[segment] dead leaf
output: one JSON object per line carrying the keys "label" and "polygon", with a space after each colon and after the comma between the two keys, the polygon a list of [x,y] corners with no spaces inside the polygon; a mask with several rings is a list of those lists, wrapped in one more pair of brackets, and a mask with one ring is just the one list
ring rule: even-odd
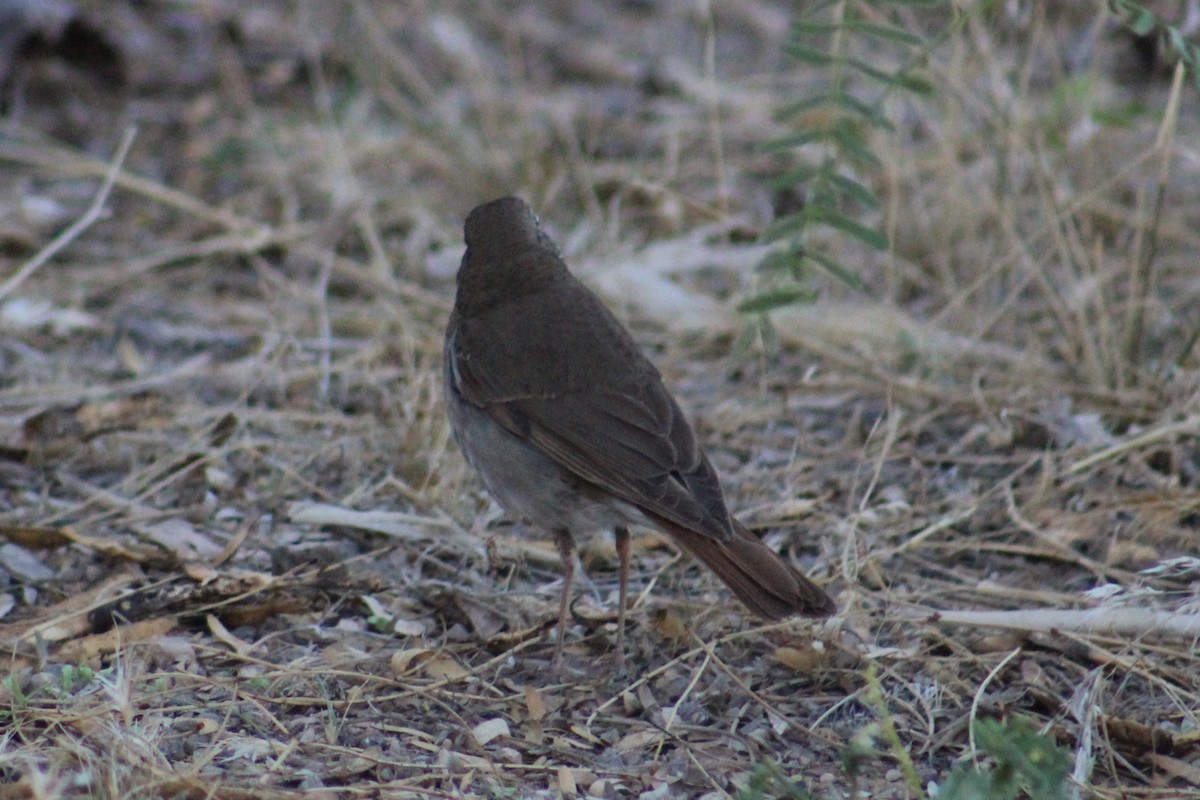
{"label": "dead leaf", "polygon": [[419,647],[400,650],[393,653],[390,660],[390,672],[395,676],[403,675],[430,658],[435,650]]}
{"label": "dead leaf", "polygon": [[557,771],[557,783],[560,794],[564,796],[572,796],[578,793],[576,781],[572,770],[564,766],[560,766]]}
{"label": "dead leaf", "polygon": [[50,550],[73,544],[84,546],[108,556],[141,563],[150,559],[154,554],[142,553],[127,547],[115,538],[96,537],[80,533],[70,526],[57,527],[0,525],[0,536],[28,548]]}
{"label": "dead leaf", "polygon": [[55,642],[74,637],[92,629],[93,625],[89,617],[90,612],[109,604],[121,596],[130,585],[142,579],[142,575],[129,570],[118,574],[104,583],[91,589],[69,597],[56,605],[43,609],[34,618],[0,626],[0,642],[5,650],[10,649],[14,641],[31,644],[38,639]]}
{"label": "dead leaf", "polygon": [[601,746],[606,743],[585,727],[573,723],[570,727],[571,732],[593,745]]}
{"label": "dead leaf", "polygon": [[982,636],[974,640],[970,645],[971,651],[978,654],[995,653],[1008,653],[1021,646],[1023,638],[1007,631],[996,634]]}
{"label": "dead leaf", "polygon": [[1103,717],[1103,723],[1106,734],[1114,741],[1121,743],[1122,749],[1130,751],[1139,757],[1147,753],[1171,753],[1179,749],[1175,734],[1168,729],[1144,724],[1135,720],[1115,717]]}
{"label": "dead leaf", "polygon": [[392,625],[392,629],[398,636],[413,637],[419,637],[424,635],[426,630],[425,624],[417,620],[403,619],[396,619]]}
{"label": "dead leaf", "polygon": [[23,438],[30,449],[42,451],[42,457],[69,451],[80,443],[110,432],[121,430],[156,429],[166,423],[161,397],[145,393],[108,400],[51,406],[25,418],[22,427]]}
{"label": "dead leaf", "polygon": [[439,652],[424,663],[424,670],[429,677],[439,680],[460,680],[471,673],[446,652]]}
{"label": "dead leaf", "polygon": [[214,614],[206,614],[206,622],[209,630],[216,639],[226,644],[239,655],[248,655],[253,649],[253,645],[247,643],[232,634],[228,630]]}
{"label": "dead leaf", "polygon": [[212,561],[212,567],[219,567],[228,561],[240,548],[247,538],[250,532],[257,524],[260,518],[256,515],[244,519],[233,536],[218,555]]}
{"label": "dead leaf", "polygon": [[19,580],[23,582],[34,583],[48,581],[55,577],[55,571],[45,565],[43,561],[33,552],[20,545],[12,543],[6,543],[0,546],[0,566]]}
{"label": "dead leaf", "polygon": [[485,746],[490,742],[501,736],[506,737],[510,736],[510,729],[507,721],[502,718],[492,718],[476,725],[472,730],[472,734],[480,746]]}
{"label": "dead leaf", "polygon": [[652,729],[647,729],[628,734],[617,741],[612,747],[616,752],[625,753],[657,745],[665,739],[665,735],[660,731]]}
{"label": "dead leaf", "polygon": [[192,524],[186,520],[178,517],[149,525],[135,526],[134,530],[174,554],[181,562],[196,561],[214,561],[220,554],[223,549],[206,536],[198,532]]}
{"label": "dead leaf", "polygon": [[527,712],[530,720],[540,722],[546,716],[546,707],[540,691],[534,686],[530,684],[526,684],[524,690]]}
{"label": "dead leaf", "polygon": [[1169,756],[1156,753],[1151,753],[1150,759],[1154,765],[1173,777],[1183,780],[1194,786],[1200,787],[1200,767],[1185,761]]}
{"label": "dead leaf", "polygon": [[6,525],[0,524],[0,536],[23,547],[35,549],[55,549],[69,544],[71,540],[58,528],[34,526]]}
{"label": "dead leaf", "polygon": [[194,581],[202,586],[212,582],[218,579],[220,575],[219,571],[205,563],[193,562],[187,562],[182,565],[185,574]]}
{"label": "dead leaf", "polygon": [[222,620],[230,627],[254,626],[282,614],[301,613],[311,607],[309,601],[302,597],[292,596],[280,596],[257,602],[242,602],[222,606],[219,611]]}
{"label": "dead leaf", "polygon": [[773,660],[797,672],[806,674],[814,672],[822,663],[822,654],[812,647],[797,648],[784,646],[777,648],[772,655]]}
{"label": "dead leaf", "polygon": [[153,365],[138,351],[136,345],[127,335],[121,337],[117,344],[116,352],[122,366],[126,371],[136,376],[143,376]]}
{"label": "dead leaf", "polygon": [[666,609],[655,609],[649,616],[649,623],[654,632],[660,637],[675,642],[683,641],[689,638],[690,631],[683,619],[676,614]]}
{"label": "dead leaf", "polygon": [[90,662],[98,656],[112,653],[138,643],[168,634],[176,625],[175,617],[159,617],[154,619],[118,626],[106,632],[87,636],[64,644],[55,655],[64,662]]}

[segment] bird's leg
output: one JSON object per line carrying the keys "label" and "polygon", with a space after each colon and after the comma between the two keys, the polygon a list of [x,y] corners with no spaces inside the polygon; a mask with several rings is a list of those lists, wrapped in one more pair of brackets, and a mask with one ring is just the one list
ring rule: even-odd
{"label": "bird's leg", "polygon": [[627,598],[627,589],[631,544],[630,532],[627,528],[618,526],[614,530],[615,545],[618,558],[619,578],[619,595],[618,624],[614,660],[617,669],[623,669],[625,665],[625,629]]}
{"label": "bird's leg", "polygon": [[561,665],[566,622],[569,606],[570,591],[572,585],[575,567],[575,547],[573,538],[568,530],[564,528],[554,530],[558,550],[563,568],[563,582],[557,627],[557,637],[553,662],[556,668]]}

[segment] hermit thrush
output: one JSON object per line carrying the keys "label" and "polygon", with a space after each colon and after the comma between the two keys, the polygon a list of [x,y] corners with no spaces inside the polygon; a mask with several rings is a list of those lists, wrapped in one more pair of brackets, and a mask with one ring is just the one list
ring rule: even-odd
{"label": "hermit thrush", "polygon": [[752,612],[771,620],[798,614],[817,617],[831,615],[836,608],[828,595],[779,556],[729,514],[717,476],[683,414],[658,372],[603,303],[573,276],[527,205],[518,198],[506,197],[474,208],[464,224],[467,249],[458,272],[456,302],[447,327],[444,350],[445,393],[451,427],[463,452],[507,514],[555,535],[565,575],[561,594],[555,660],[560,660],[574,566],[575,536],[612,528],[619,560],[619,599],[616,659],[622,664],[631,525],[658,529],[710,568]]}

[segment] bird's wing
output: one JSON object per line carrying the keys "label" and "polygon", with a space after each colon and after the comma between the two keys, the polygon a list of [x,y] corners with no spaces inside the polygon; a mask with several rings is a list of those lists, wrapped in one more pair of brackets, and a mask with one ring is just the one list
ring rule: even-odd
{"label": "bird's wing", "polygon": [[[653,368],[630,370],[608,365],[602,352],[590,359],[577,342],[563,344],[575,357],[559,362],[576,366],[574,374],[557,373],[552,369],[526,370],[506,359],[507,368],[496,369],[497,360],[505,359],[486,344],[497,341],[479,327],[463,323],[450,337],[447,350],[451,388],[510,432],[529,442],[576,476],[649,513],[719,541],[727,541],[734,535],[719,482],[682,412]],[[580,374],[580,368],[590,369],[594,375]],[[548,351],[547,359],[560,357]]]}

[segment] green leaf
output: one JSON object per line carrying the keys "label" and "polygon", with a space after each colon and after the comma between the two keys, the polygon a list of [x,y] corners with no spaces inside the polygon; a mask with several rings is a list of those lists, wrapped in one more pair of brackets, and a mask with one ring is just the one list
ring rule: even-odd
{"label": "green leaf", "polygon": [[823,167],[805,164],[783,172],[771,178],[767,184],[770,188],[778,190],[785,189],[790,189],[798,185],[807,183],[823,172]]}
{"label": "green leaf", "polygon": [[1140,100],[1133,100],[1125,104],[1106,107],[1099,107],[1093,110],[1092,119],[1099,124],[1106,127],[1127,127],[1146,114],[1147,108]]}
{"label": "green leaf", "polygon": [[760,314],[756,316],[758,335],[764,351],[768,354],[775,354],[779,352],[780,346],[778,332],[769,315],[765,314]]}
{"label": "green leaf", "polygon": [[782,307],[813,302],[816,296],[814,292],[810,290],[791,286],[786,286],[767,290],[751,296],[738,304],[738,310],[743,313],[763,313]]}
{"label": "green leaf", "polygon": [[914,71],[906,71],[895,74],[896,80],[891,85],[922,96],[927,96],[932,94],[935,87],[931,80],[927,77]]}
{"label": "green leaf", "polygon": [[763,241],[773,242],[786,237],[799,235],[808,225],[811,219],[803,214],[803,211],[778,219],[762,233]]}
{"label": "green leaf", "polygon": [[804,10],[804,15],[803,20],[809,20],[818,17],[825,10],[837,4],[840,0],[816,0],[807,4]]}
{"label": "green leaf", "polygon": [[991,776],[976,772],[967,765],[959,765],[946,779],[939,788],[937,800],[1010,800],[1017,794],[1013,792],[1008,794],[1001,793],[1000,787],[996,786]]}
{"label": "green leaf", "polygon": [[730,350],[730,360],[736,364],[743,362],[751,351],[751,348],[758,339],[758,330],[753,324],[748,323],[743,326],[736,336]]}
{"label": "green leaf", "polygon": [[802,45],[794,41],[789,41],[784,46],[785,52],[790,56],[802,62],[823,66],[833,63],[835,61],[835,57],[821,50],[814,48]]}
{"label": "green leaf", "polygon": [[1170,42],[1172,51],[1177,54],[1182,54],[1186,52],[1188,48],[1186,41],[1182,32],[1177,27],[1171,26],[1166,28],[1166,33]]}
{"label": "green leaf", "polygon": [[878,250],[886,250],[888,245],[887,239],[881,232],[868,227],[832,208],[811,206],[799,212],[799,216],[806,216],[812,221],[822,223],[848,234],[868,245]]}
{"label": "green leaf", "polygon": [[1005,724],[995,720],[979,719],[973,727],[977,743],[998,762],[997,774],[1001,773],[1000,766],[1012,770],[1013,780],[1024,787],[1034,800],[1060,800],[1065,797],[1064,785],[1070,766],[1068,754],[1051,739],[1038,733],[1028,721],[1018,718]]}
{"label": "green leaf", "polygon": [[765,273],[781,273],[794,275],[796,267],[803,259],[803,254],[796,246],[782,249],[777,249],[770,252],[756,265],[755,270]]}
{"label": "green leaf", "polygon": [[790,118],[811,110],[825,106],[838,106],[838,93],[832,92],[820,92],[800,100],[783,105],[778,113],[779,118],[784,119]]}
{"label": "green leaf", "polygon": [[791,35],[794,37],[809,36],[820,37],[837,31],[842,27],[836,22],[813,21],[809,19],[794,20],[791,24]]}
{"label": "green leaf", "polygon": [[865,145],[862,138],[852,126],[842,121],[834,126],[831,130],[832,138],[837,146],[844,156],[852,161],[873,168],[879,168],[882,164],[878,159]]}
{"label": "green leaf", "polygon": [[863,118],[878,128],[890,131],[894,130],[892,124],[874,107],[847,93],[842,92],[830,96],[831,101],[835,103],[840,107],[849,111]]}
{"label": "green leaf", "polygon": [[836,173],[830,173],[825,176],[838,190],[843,195],[849,197],[871,208],[877,207],[879,203],[878,199],[871,190],[862,184],[852,179]]}
{"label": "green leaf", "polygon": [[889,84],[893,82],[894,74],[880,69],[865,60],[857,58],[845,57],[845,63],[859,72],[882,83]]}
{"label": "green leaf", "polygon": [[862,19],[848,19],[844,27],[848,30],[862,33],[872,37],[896,42],[907,46],[918,47],[923,45],[923,40],[919,37],[900,27],[886,24],[870,22]]}
{"label": "green leaf", "polygon": [[856,291],[864,291],[865,287],[858,275],[848,266],[822,252],[810,251],[805,255],[822,269],[850,288]]}
{"label": "green leaf", "polygon": [[1143,7],[1135,9],[1135,17],[1128,25],[1129,28],[1135,35],[1143,37],[1147,35],[1154,29],[1156,22],[1155,15],[1147,9]]}
{"label": "green leaf", "polygon": [[757,763],[752,772],[746,789],[735,795],[735,800],[765,800],[770,797],[779,800],[813,800],[813,796],[786,776],[783,770],[771,761]]}

